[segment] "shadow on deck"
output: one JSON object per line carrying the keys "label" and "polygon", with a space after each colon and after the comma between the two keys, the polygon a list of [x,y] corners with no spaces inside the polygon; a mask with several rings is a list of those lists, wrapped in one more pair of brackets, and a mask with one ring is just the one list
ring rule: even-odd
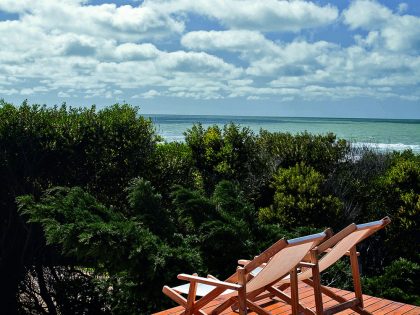
{"label": "shadow on deck", "polygon": [[[392,301],[380,298],[373,297],[368,295],[364,295],[364,301],[365,309],[375,315],[420,315],[420,307]],[[267,298],[258,302],[258,304],[273,315],[286,315],[291,314],[291,306],[276,298],[272,299]],[[303,283],[299,283],[299,299],[302,304],[314,310],[315,308],[315,302],[313,294],[313,289],[308,285]],[[156,315],[177,315],[181,313],[183,309],[179,307],[169,309],[153,314]],[[354,293],[349,291],[333,288],[332,290],[337,294],[347,299],[354,297]],[[212,309],[223,300],[222,296],[203,309],[206,313],[210,314]],[[334,305],[336,302],[327,296],[323,295],[324,308]],[[337,313],[341,315],[348,314],[358,314],[350,309]],[[238,315],[229,309],[221,314]],[[250,312],[247,314],[255,314],[254,312]],[[285,292],[289,292],[288,288]]]}

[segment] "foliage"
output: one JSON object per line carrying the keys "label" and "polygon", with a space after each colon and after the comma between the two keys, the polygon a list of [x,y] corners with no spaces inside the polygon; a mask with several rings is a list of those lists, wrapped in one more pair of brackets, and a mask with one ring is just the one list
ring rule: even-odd
{"label": "foliage", "polygon": [[325,181],[325,177],[311,166],[307,166],[305,163],[301,163],[287,169],[280,168],[274,176],[272,185],[275,190],[273,206],[260,209],[259,216],[260,220],[267,222],[277,222],[285,227],[302,226],[307,226],[322,227],[328,225],[332,225],[336,219],[340,209],[341,203],[339,199],[331,195],[327,195],[323,193],[323,186]]}
{"label": "foliage", "polygon": [[[378,202],[382,211],[390,215],[393,219],[393,223],[388,234],[387,241],[392,257],[404,257],[414,261],[420,264],[420,244],[417,239],[420,234],[420,159],[415,157],[401,157],[397,155],[394,160],[393,165],[378,179],[377,186],[380,192]],[[400,246],[400,244],[410,244],[410,246]]]}
{"label": "foliage", "polygon": [[339,198],[343,203],[343,210],[340,222],[344,225],[354,222],[362,222],[371,220],[375,220],[379,217],[376,213],[378,206],[373,202],[372,197],[377,196],[379,192],[376,182],[379,176],[385,173],[390,166],[392,159],[391,153],[378,152],[371,148],[367,147],[351,147],[350,151],[346,159],[340,163],[334,173],[327,178],[326,189]]}
{"label": "foliage", "polygon": [[[248,203],[237,185],[227,181],[221,181],[215,188],[213,195],[209,198],[205,197],[198,191],[192,191],[179,186],[173,192],[174,204],[177,206],[179,225],[184,232],[195,234],[198,238],[198,244],[200,249],[207,261],[206,265],[210,273],[224,277],[234,269],[225,271],[225,266],[234,266],[238,256],[244,256],[248,257],[252,255],[253,251],[254,240],[251,233],[253,228],[252,215],[253,210],[252,206]],[[229,242],[221,241],[223,240],[229,240]]]}
{"label": "foliage", "polygon": [[353,280],[350,265],[349,259],[346,257],[344,257],[338,261],[330,267],[324,272],[322,274],[322,281],[323,285],[349,290],[351,291],[354,290],[353,284]]}
{"label": "foliage", "polygon": [[[186,247],[186,242],[164,242],[144,224],[148,222],[152,228],[158,222],[150,221],[150,210],[154,207],[160,207],[158,198],[148,182],[139,179],[132,182],[128,189],[129,204],[136,209],[120,211],[112,207],[107,207],[99,202],[93,197],[79,188],[57,188],[47,191],[37,203],[31,196],[23,196],[18,198],[19,208],[23,214],[29,216],[29,222],[41,224],[45,233],[47,243],[60,245],[63,255],[77,257],[77,263],[94,268],[95,272],[102,274],[107,287],[103,284],[105,292],[111,290],[113,294],[107,294],[112,312],[119,314],[149,313],[152,306],[156,308],[157,295],[164,283],[171,280],[175,275],[167,269],[180,270],[201,262],[197,253]],[[125,217],[123,213],[132,213],[137,212],[138,216]],[[124,295],[124,299],[119,299]]]}
{"label": "foliage", "polygon": [[374,277],[364,279],[363,284],[365,293],[368,294],[389,299],[396,300],[411,304],[420,305],[420,287],[417,282],[420,278],[420,265],[402,258],[392,262],[389,266],[386,267],[381,275]]}
{"label": "foliage", "polygon": [[246,127],[242,128],[232,123],[224,126],[222,130],[216,125],[212,126],[205,130],[201,124],[195,125],[185,133],[185,138],[186,144],[190,147],[195,167],[198,169],[202,179],[202,185],[206,193],[210,194],[218,182],[224,179],[238,182],[245,191],[250,194],[254,194],[256,189],[263,178],[265,173],[265,166],[260,157],[259,148],[257,144],[257,139],[250,129]]}
{"label": "foliage", "polygon": [[[65,315],[82,314],[110,314],[110,309],[106,307],[106,297],[100,289],[95,285],[96,279],[94,274],[86,268],[80,268],[69,266],[48,266],[44,267],[38,266],[26,273],[26,280],[20,283],[26,287],[20,290],[22,293],[19,298],[19,303],[20,313],[33,315],[44,314],[61,314]],[[48,294],[40,293],[47,290]]]}
{"label": "foliage", "polygon": [[19,107],[0,101],[0,258],[0,274],[4,305],[3,311],[8,314],[16,314],[17,306],[16,301],[20,281],[24,280],[25,273],[36,267],[61,264],[65,259],[56,253],[53,247],[45,245],[43,231],[35,224],[27,224],[17,213],[15,198],[20,195],[29,194],[39,197],[44,190],[54,186],[80,186],[95,194],[98,199],[108,204],[124,204],[126,200],[122,189],[133,178],[140,175],[147,177],[152,173],[152,158],[156,143],[156,137],[151,122],[139,116],[137,108],[125,104],[112,106],[98,111],[95,107],[87,108],[50,107],[37,105],[30,105],[25,102]]}
{"label": "foliage", "polygon": [[[350,223],[367,221],[390,215],[392,219],[391,227],[367,239],[359,246],[361,267],[369,293],[419,304],[416,288],[411,286],[418,279],[419,190],[420,156],[408,151],[400,153],[382,153],[366,148],[356,148],[330,134],[324,135],[273,133],[263,130],[258,134],[234,124],[204,128],[199,123],[185,133],[185,143],[159,143],[151,122],[139,116],[138,109],[125,104],[112,106],[101,110],[94,108],[80,109],[22,104],[18,106],[0,102],[0,273],[4,304],[2,311],[8,314],[25,313],[148,314],[171,304],[161,293],[162,284],[177,284],[176,275],[181,272],[205,274],[209,272],[222,278],[234,272],[237,258],[251,258],[283,236],[288,239],[317,232],[328,225],[336,231]],[[351,289],[348,264],[344,260],[323,274],[324,283]],[[18,201],[21,211],[17,212],[16,199],[19,195]]]}
{"label": "foliage", "polygon": [[269,132],[261,129],[259,140],[260,146],[266,153],[268,157],[272,160],[276,167],[287,168],[292,167],[299,163],[303,162],[312,167],[319,172],[325,175],[331,173],[335,168],[345,157],[349,150],[348,143],[342,139],[337,140],[335,135],[331,133],[324,135],[313,135],[306,132],[294,135],[287,133]]}
{"label": "foliage", "polygon": [[168,143],[161,143],[156,146],[156,150],[152,159],[154,164],[153,168],[154,170],[151,179],[154,186],[164,197],[164,201],[168,200],[173,186],[178,185],[182,185],[185,187],[199,187],[201,181],[197,172],[194,168],[194,162],[192,158],[192,153],[190,147],[184,143],[174,142],[170,142]]}

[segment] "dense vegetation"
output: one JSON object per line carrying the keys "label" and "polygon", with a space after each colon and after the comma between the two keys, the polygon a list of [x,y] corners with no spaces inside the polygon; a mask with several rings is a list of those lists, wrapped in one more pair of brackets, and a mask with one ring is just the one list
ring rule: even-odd
{"label": "dense vegetation", "polygon": [[[2,289],[2,313],[9,314],[146,314],[172,304],[161,292],[163,284],[176,284],[176,274],[183,272],[210,273],[221,278],[234,271],[236,259],[251,257],[279,238],[301,235],[331,227],[336,231],[350,223],[378,219],[388,214],[393,221],[390,227],[359,246],[365,293],[420,305],[420,287],[417,282],[420,277],[420,156],[409,152],[381,153],[371,149],[358,149],[330,134],[324,135],[272,133],[265,131],[255,134],[248,129],[232,124],[207,128],[197,125],[186,131],[184,143],[165,143],[156,135],[152,123],[140,116],[137,109],[125,104],[113,106],[103,110],[37,106],[24,103],[20,107],[0,101],[0,285]],[[344,260],[324,275],[323,281],[336,286],[349,287],[348,263]]]}

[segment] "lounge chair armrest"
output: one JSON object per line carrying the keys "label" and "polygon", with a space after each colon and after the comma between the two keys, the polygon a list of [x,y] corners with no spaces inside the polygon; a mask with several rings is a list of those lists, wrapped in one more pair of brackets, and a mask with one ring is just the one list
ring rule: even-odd
{"label": "lounge chair armrest", "polygon": [[[330,248],[328,248],[324,250],[324,253],[327,253],[331,251],[332,249]],[[350,251],[348,251],[344,254],[347,256],[350,256]],[[356,255],[359,256],[360,256],[360,252],[356,252]]]}
{"label": "lounge chair armrest", "polygon": [[251,260],[241,259],[239,260],[238,261],[238,265],[244,266],[248,264],[250,261]]}
{"label": "lounge chair armrest", "polygon": [[209,278],[207,278],[196,276],[185,274],[179,274],[177,277],[178,279],[192,282],[193,281],[218,287],[220,287],[233,290],[238,290],[242,288],[242,286],[237,284],[222,281],[216,280]]}
{"label": "lounge chair armrest", "polygon": [[316,264],[307,262],[303,262],[303,261],[299,263],[298,266],[301,267],[312,268],[316,266]]}

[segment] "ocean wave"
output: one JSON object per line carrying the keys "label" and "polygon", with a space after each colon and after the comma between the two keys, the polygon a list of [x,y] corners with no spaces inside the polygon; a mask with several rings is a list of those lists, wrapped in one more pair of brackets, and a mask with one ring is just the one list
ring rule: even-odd
{"label": "ocean wave", "polygon": [[414,152],[420,152],[420,145],[414,144],[392,143],[383,143],[361,142],[354,142],[353,141],[352,146],[357,147],[366,147],[376,149],[379,151],[398,151],[411,150]]}
{"label": "ocean wave", "polygon": [[[365,142],[360,142],[354,141],[354,142],[350,140],[352,146],[356,148],[361,148],[365,147],[373,149],[381,152],[402,151],[407,150],[411,150],[416,153],[420,153],[420,144],[415,144],[393,143],[387,143]],[[185,138],[184,135],[173,134],[165,133],[159,133],[166,142],[185,142]]]}

